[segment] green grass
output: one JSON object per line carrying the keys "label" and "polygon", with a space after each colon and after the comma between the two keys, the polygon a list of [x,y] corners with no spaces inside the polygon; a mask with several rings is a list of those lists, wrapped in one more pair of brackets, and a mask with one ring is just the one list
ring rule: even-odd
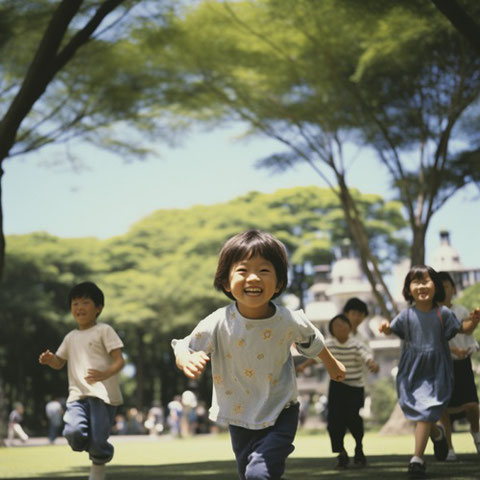
{"label": "green grass", "polygon": [[[182,439],[169,439],[165,436],[153,441],[144,436],[139,440],[122,440],[111,437],[115,445],[115,457],[107,467],[107,478],[113,480],[236,480],[236,469],[228,435],[222,434]],[[376,479],[389,480],[406,478],[405,470],[413,448],[413,435],[403,436],[381,436],[376,433],[368,433],[365,438],[364,447],[370,466],[361,470],[350,468],[340,473],[333,468],[335,462],[327,434],[322,433],[298,433],[295,443],[296,451],[289,457],[285,477],[292,480],[341,478],[346,479]],[[88,478],[89,462],[86,454],[71,451],[69,447],[64,445],[47,446],[0,448],[0,479],[57,479],[84,480]],[[471,437],[468,433],[456,433],[454,437],[454,445],[461,461],[452,463],[436,462],[430,444],[427,448],[426,456],[429,478],[469,480],[480,477],[480,457],[476,454]],[[353,451],[352,437],[346,436],[346,450]]]}

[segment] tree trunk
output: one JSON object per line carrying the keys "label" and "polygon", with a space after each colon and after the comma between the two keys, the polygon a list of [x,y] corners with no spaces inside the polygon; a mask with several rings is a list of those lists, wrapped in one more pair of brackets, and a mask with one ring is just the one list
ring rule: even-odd
{"label": "tree trunk", "polygon": [[2,160],[0,160],[0,285],[2,282],[5,265],[6,244],[4,230],[3,214],[2,189],[3,176],[4,172],[2,166]]}
{"label": "tree trunk", "polygon": [[136,380],[137,384],[136,397],[136,404],[135,406],[139,411],[143,409],[143,404],[144,400],[143,396],[144,388],[144,350],[143,335],[144,333],[142,327],[137,327],[137,347],[136,370]]}
{"label": "tree trunk", "polygon": [[391,320],[391,311],[388,307],[384,297],[376,286],[380,285],[391,306],[392,311],[397,312],[398,308],[390,292],[388,287],[385,283],[378,267],[378,263],[371,251],[368,241],[368,237],[353,199],[342,175],[337,172],[337,178],[340,190],[340,198],[343,208],[346,221],[348,225],[354,241],[359,249],[360,258],[363,270],[372,288],[372,291],[377,301],[383,316],[387,319]]}
{"label": "tree trunk", "polygon": [[412,229],[413,236],[412,243],[410,258],[411,258],[411,265],[423,265],[425,262],[425,240],[427,225],[425,224],[421,224],[419,225],[415,225]]}
{"label": "tree trunk", "polygon": [[480,53],[480,25],[454,0],[431,0],[437,8],[451,23],[470,43],[476,50],[479,55]]}
{"label": "tree trunk", "polygon": [[383,426],[380,431],[380,435],[396,435],[403,434],[412,433],[414,427],[414,423],[410,420],[406,419],[398,403],[397,403],[388,420]]}

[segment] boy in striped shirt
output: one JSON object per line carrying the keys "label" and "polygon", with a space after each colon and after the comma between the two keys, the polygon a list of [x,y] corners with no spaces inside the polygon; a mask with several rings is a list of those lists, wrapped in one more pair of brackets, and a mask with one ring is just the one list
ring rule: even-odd
{"label": "boy in striped shirt", "polygon": [[[346,468],[349,463],[349,457],[344,446],[344,437],[348,428],[356,443],[354,458],[354,466],[363,467],[367,462],[363,450],[362,442],[364,434],[363,420],[359,413],[364,404],[364,392],[365,380],[363,369],[365,365],[372,372],[377,373],[379,368],[368,348],[356,339],[349,338],[352,328],[351,323],[344,313],[337,315],[330,320],[328,328],[331,336],[325,340],[325,344],[335,357],[346,366],[346,376],[343,382],[329,381],[327,427],[331,442],[333,452],[338,453],[336,468]],[[313,364],[315,360],[309,359],[297,367],[297,371],[302,371],[308,366]]]}

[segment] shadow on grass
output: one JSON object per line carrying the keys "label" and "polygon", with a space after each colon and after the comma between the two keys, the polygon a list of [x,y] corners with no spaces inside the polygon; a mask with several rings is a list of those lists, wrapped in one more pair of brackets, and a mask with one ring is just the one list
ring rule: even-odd
{"label": "shadow on grass", "polygon": [[[335,458],[294,458],[288,460],[285,480],[331,479],[335,478],[342,479],[368,480],[381,478],[382,480],[407,479],[406,470],[409,457],[404,455],[390,455],[386,456],[368,456],[369,463],[367,467],[360,469],[353,467],[342,470],[334,469]],[[235,463],[231,461],[219,461],[217,462],[203,462],[179,464],[144,466],[118,465],[111,465],[107,467],[107,478],[118,480],[237,480]],[[480,478],[478,455],[459,455],[460,461],[456,462],[437,462],[431,457],[427,457],[427,469],[428,479],[470,480]],[[58,479],[63,478],[70,480],[85,480],[88,476],[88,468],[76,468],[68,471],[47,473],[41,477],[22,477],[22,480]]]}

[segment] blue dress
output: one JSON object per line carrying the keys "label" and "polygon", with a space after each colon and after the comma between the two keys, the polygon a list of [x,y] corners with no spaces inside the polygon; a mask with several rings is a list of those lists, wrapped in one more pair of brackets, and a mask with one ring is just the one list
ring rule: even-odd
{"label": "blue dress", "polygon": [[462,326],[451,310],[443,306],[434,308],[428,312],[423,312],[413,307],[403,310],[391,323],[391,331],[404,340],[402,352],[398,368],[397,381],[397,390],[400,407],[408,419],[415,421],[426,421],[435,422],[439,420],[450,399],[453,389],[453,365],[448,344],[448,340],[455,336]]}

